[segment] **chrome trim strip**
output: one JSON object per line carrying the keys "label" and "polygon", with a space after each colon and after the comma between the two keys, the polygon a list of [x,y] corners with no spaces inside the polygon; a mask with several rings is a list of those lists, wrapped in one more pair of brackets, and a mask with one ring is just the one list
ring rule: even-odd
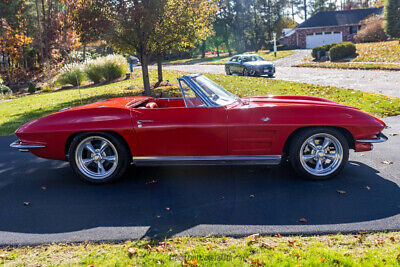
{"label": "chrome trim strip", "polygon": [[369,139],[362,139],[356,140],[356,142],[365,143],[380,143],[384,142],[388,140],[388,136],[387,138],[384,134],[381,133],[377,135],[377,138]]}
{"label": "chrome trim strip", "polygon": [[18,149],[22,152],[28,152],[30,148],[31,149],[43,148],[47,147],[44,145],[30,144],[32,145],[26,144],[21,144],[21,141],[19,140],[17,140],[9,145],[11,146],[9,147],[13,148]]}
{"label": "chrome trim strip", "polygon": [[264,155],[262,156],[179,156],[145,157],[133,157],[133,163],[139,166],[166,165],[278,165],[281,161],[281,155]]}

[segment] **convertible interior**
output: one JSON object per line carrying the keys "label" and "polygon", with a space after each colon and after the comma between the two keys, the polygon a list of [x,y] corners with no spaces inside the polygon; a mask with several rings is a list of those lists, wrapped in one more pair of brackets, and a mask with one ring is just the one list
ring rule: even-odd
{"label": "convertible interior", "polygon": [[[151,99],[146,99],[145,101],[138,103],[136,103],[130,106],[131,108],[148,109],[169,108],[175,108],[182,107],[180,108],[186,107],[185,102],[183,98],[153,98]],[[188,107],[200,107],[205,106],[200,98],[194,97],[196,98],[187,98],[186,101],[188,105]]]}

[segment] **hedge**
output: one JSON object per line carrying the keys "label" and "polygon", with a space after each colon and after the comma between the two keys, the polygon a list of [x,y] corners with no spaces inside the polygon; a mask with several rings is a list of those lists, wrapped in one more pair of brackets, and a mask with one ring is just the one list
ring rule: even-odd
{"label": "hedge", "polygon": [[346,58],[355,55],[356,51],[356,45],[351,42],[346,42],[342,43],[336,44],[330,48],[329,53],[331,60],[337,60]]}

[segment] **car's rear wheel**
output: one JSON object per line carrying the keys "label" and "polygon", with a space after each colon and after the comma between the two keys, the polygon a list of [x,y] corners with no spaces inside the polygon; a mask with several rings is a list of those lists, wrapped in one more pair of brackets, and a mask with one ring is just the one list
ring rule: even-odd
{"label": "car's rear wheel", "polygon": [[123,141],[113,134],[100,132],[78,134],[73,140],[69,150],[69,159],[71,167],[80,178],[86,182],[95,183],[97,184],[110,182],[118,179],[125,173],[129,164],[129,151]]}
{"label": "car's rear wheel", "polygon": [[232,73],[229,66],[226,66],[225,69],[227,75],[232,75]]}
{"label": "car's rear wheel", "polygon": [[312,128],[299,132],[294,138],[290,146],[289,155],[291,164],[297,173],[301,175],[302,177],[315,180],[324,180],[329,179],[337,175],[344,167],[348,161],[349,153],[349,146],[347,140],[339,130],[328,128]]}

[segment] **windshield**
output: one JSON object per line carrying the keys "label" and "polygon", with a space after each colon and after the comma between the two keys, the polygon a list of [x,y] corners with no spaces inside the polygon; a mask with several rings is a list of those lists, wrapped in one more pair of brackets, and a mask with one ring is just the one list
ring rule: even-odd
{"label": "windshield", "polygon": [[228,105],[236,101],[237,101],[238,97],[232,94],[219,85],[213,82],[213,81],[202,75],[199,76],[191,77],[191,79],[202,91],[208,98],[220,106],[223,106]]}
{"label": "windshield", "polygon": [[244,62],[259,61],[266,61],[263,58],[257,55],[252,55],[250,56],[244,56],[242,57],[243,61]]}

